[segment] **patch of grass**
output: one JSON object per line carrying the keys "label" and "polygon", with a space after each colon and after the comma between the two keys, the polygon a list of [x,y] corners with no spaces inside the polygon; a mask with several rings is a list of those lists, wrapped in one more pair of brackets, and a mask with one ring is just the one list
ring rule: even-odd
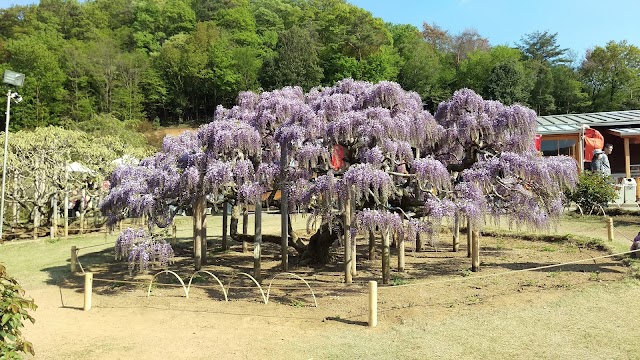
{"label": "patch of grass", "polygon": [[394,286],[403,285],[407,283],[407,280],[401,277],[397,276],[393,276],[391,280],[393,280],[392,281],[391,285]]}
{"label": "patch of grass", "polygon": [[554,278],[558,277],[559,274],[560,276],[560,272],[558,271],[552,271],[547,274],[547,277]]}
{"label": "patch of grass", "polygon": [[545,246],[540,250],[548,252],[554,252],[558,250],[555,247],[551,246]]}
{"label": "patch of grass", "polygon": [[505,236],[525,240],[546,242],[592,249],[603,251],[609,251],[610,247],[601,239],[597,238],[571,234],[557,235],[559,234],[540,234],[520,232],[506,232],[502,230],[482,230],[482,236],[498,237]]}
{"label": "patch of grass", "polygon": [[297,308],[301,308],[306,306],[304,302],[296,299],[295,299],[291,301],[290,305]]}

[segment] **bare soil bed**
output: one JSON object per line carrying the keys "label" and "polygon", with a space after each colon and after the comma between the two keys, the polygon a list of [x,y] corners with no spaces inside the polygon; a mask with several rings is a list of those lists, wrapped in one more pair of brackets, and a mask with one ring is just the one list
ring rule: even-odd
{"label": "bare soil bed", "polygon": [[[319,306],[314,308],[314,299],[302,281],[284,276],[273,279],[280,272],[279,245],[263,244],[262,283],[265,296],[270,282],[269,304],[264,304],[260,290],[242,272],[253,274],[253,253],[242,253],[241,244],[233,242],[230,251],[218,252],[219,238],[212,238],[213,246],[206,269],[220,278],[225,285],[232,283],[227,303],[218,284],[208,274],[202,273],[195,277],[188,299],[176,278],[169,274],[158,275],[156,282],[169,285],[154,285],[148,298],[146,289],[151,275],[130,277],[125,263],[113,260],[113,248],[80,255],[83,269],[94,273],[93,310],[83,312],[82,276],[52,278],[46,286],[32,286],[27,292],[37,301],[36,324],[27,326],[26,337],[35,344],[38,359],[291,359],[342,358],[341,354],[363,358],[396,358],[399,353],[369,353],[368,349],[378,348],[381,334],[392,343],[407,340],[403,358],[425,358],[420,341],[402,333],[403,329],[421,329],[462,317],[539,306],[543,308],[575,293],[622,283],[630,270],[618,259],[608,257],[605,250],[568,243],[525,240],[505,235],[481,238],[481,272],[471,274],[464,233],[459,252],[453,252],[449,234],[444,233],[438,241],[417,253],[408,245],[405,272],[396,271],[397,257],[392,249],[392,285],[381,286],[380,252],[375,260],[367,260],[367,244],[360,238],[358,245],[358,271],[351,285],[343,284],[342,262],[314,268],[295,266],[296,258],[292,253],[290,271],[309,282]],[[369,280],[379,280],[379,327],[367,329],[367,284]],[[178,260],[171,268],[187,283],[191,274],[190,239],[183,237],[176,248]],[[331,349],[342,339],[348,339],[354,332],[370,338],[369,343],[347,343],[344,350]],[[448,350],[434,355],[443,358],[469,358],[473,355]],[[515,271],[582,260],[589,261],[532,271]],[[214,218],[210,223],[211,234],[219,225]],[[336,258],[340,261],[340,249],[335,247]],[[272,227],[277,230],[277,221],[271,220]],[[294,223],[300,230],[303,221]],[[454,338],[464,334],[449,334]]]}

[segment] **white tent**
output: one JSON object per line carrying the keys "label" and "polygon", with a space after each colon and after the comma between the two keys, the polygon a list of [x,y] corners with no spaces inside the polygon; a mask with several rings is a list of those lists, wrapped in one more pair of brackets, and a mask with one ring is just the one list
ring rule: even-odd
{"label": "white tent", "polygon": [[77,162],[74,162],[67,165],[67,171],[72,172],[90,173],[94,173],[94,171]]}

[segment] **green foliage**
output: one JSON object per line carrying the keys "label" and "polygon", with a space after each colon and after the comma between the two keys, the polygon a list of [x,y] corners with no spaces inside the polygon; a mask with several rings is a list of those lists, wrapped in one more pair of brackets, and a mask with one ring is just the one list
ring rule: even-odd
{"label": "green foliage", "polygon": [[557,33],[551,34],[547,31],[542,32],[536,31],[532,33],[524,35],[521,39],[520,49],[526,56],[528,58],[541,63],[545,63],[551,65],[555,65],[570,62],[566,55],[569,49],[560,47],[557,43]]}
{"label": "green foliage", "polygon": [[610,183],[610,178],[602,176],[600,173],[588,171],[584,171],[579,177],[579,181],[574,191],[565,193],[568,200],[579,205],[584,212],[588,212],[590,213],[597,210],[599,206],[606,207],[608,203],[616,199],[617,195],[614,185]]}
{"label": "green foliage", "polygon": [[516,62],[511,61],[498,64],[492,69],[487,81],[484,92],[489,99],[496,100],[501,102],[506,105],[510,105],[517,102],[522,103],[526,103],[527,94],[525,90],[525,78],[524,71],[521,65]]}
{"label": "green foliage", "polygon": [[32,299],[29,299],[24,296],[24,291],[15,278],[9,277],[3,264],[0,265],[0,358],[5,359],[17,359],[21,358],[21,353],[35,354],[32,344],[23,338],[21,330],[24,320],[29,320],[32,324],[36,320],[27,312],[37,310],[37,306]]}
{"label": "green foliage", "polygon": [[604,47],[597,46],[593,50],[588,52],[580,68],[580,74],[591,96],[592,106],[592,111],[611,111],[637,105],[637,92],[634,100],[633,90],[637,90],[640,86],[640,79],[638,75],[640,71],[640,48],[629,44],[625,41],[617,42],[611,41]]}

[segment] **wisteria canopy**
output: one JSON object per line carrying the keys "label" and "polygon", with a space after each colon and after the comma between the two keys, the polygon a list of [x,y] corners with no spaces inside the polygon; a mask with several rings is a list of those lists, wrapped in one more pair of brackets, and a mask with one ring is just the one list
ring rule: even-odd
{"label": "wisteria canopy", "polygon": [[[457,215],[479,225],[488,217],[504,217],[515,223],[543,228],[550,225],[562,212],[563,189],[574,187],[577,180],[577,166],[572,158],[562,156],[542,157],[535,149],[536,113],[521,105],[505,106],[495,101],[485,100],[470,89],[459,90],[447,101],[440,104],[434,116],[423,109],[422,102],[417,93],[404,91],[396,82],[381,82],[377,84],[346,79],[331,87],[315,88],[305,94],[300,87],[288,87],[258,94],[245,92],[239,94],[236,106],[230,109],[218,107],[214,120],[195,131],[187,131],[179,136],[166,138],[161,151],[136,166],[119,166],[113,174],[111,191],[102,204],[102,209],[115,221],[125,216],[147,216],[155,224],[165,226],[171,219],[169,204],[188,206],[195,197],[204,195],[223,196],[231,202],[253,203],[264,193],[287,184],[289,209],[306,212],[328,224],[336,224],[338,197],[343,199],[351,192],[356,203],[352,232],[381,231],[388,229],[400,239],[413,241],[418,233],[433,234],[443,217]],[[280,149],[284,145],[289,152],[285,173],[280,172]],[[338,160],[339,168],[332,166],[332,157]]]}

